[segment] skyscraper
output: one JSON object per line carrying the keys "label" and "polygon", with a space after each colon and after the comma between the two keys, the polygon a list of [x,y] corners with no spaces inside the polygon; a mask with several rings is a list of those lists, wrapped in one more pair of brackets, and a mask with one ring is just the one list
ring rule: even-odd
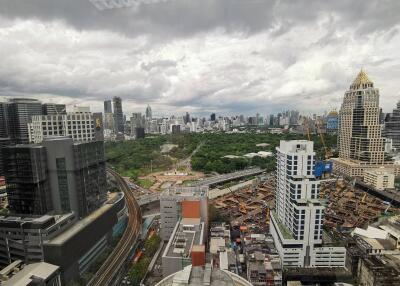
{"label": "skyscraper", "polygon": [[144,125],[143,118],[141,113],[132,113],[132,117],[130,117],[131,131],[131,135],[135,136],[136,134],[136,128],[140,128],[144,127]]}
{"label": "skyscraper", "polygon": [[105,114],[110,113],[112,113],[112,104],[111,100],[105,100],[104,103],[104,112]]}
{"label": "skyscraper", "polygon": [[55,137],[43,141],[42,144],[22,144],[3,148],[5,167],[5,173],[10,211],[17,214],[42,215],[51,212],[58,214],[74,211],[80,217],[84,217],[99,207],[106,199],[106,175],[104,151],[104,142],[96,141],[81,143],[74,143],[72,138],[64,137]]}
{"label": "skyscraper", "polygon": [[7,111],[7,114],[9,126],[9,132],[12,143],[19,144],[25,144],[29,142],[29,138],[28,125],[31,121],[32,116],[42,114],[42,106],[41,102],[35,99],[16,98],[9,100]]}
{"label": "skyscraper", "polygon": [[338,120],[339,122],[338,114],[335,109],[328,114],[326,121],[326,127],[327,133],[332,134],[334,134],[338,132]]}
{"label": "skyscraper", "polygon": [[345,260],[345,247],[325,247],[323,239],[323,231],[322,227],[324,218],[324,207],[319,199],[319,195],[320,181],[316,179],[313,174],[313,170],[315,162],[315,153],[313,149],[313,142],[304,140],[294,140],[292,141],[281,141],[280,146],[276,148],[277,153],[276,190],[276,209],[271,211],[271,225],[270,230],[275,242],[277,249],[285,267],[318,267],[322,266],[333,267],[339,267],[344,266]]}
{"label": "skyscraper", "polygon": [[336,171],[352,177],[356,176],[363,177],[365,168],[375,168],[390,162],[385,162],[385,140],[381,135],[381,126],[379,122],[380,111],[379,104],[379,91],[374,85],[365,72],[361,70],[346,93],[339,113],[338,145],[339,153],[339,159],[334,159],[334,167]]}
{"label": "skyscraper", "polygon": [[122,107],[122,101],[120,97],[114,97],[113,100],[114,117],[115,131],[117,133],[123,133],[124,131],[124,119]]}
{"label": "skyscraper", "polygon": [[7,103],[5,102],[0,102],[0,176],[4,176],[3,162],[1,148],[2,148],[9,145],[10,143],[9,133],[8,128],[7,107]]}
{"label": "skyscraper", "polygon": [[51,193],[46,166],[46,151],[43,146],[25,145],[8,146],[2,149],[4,164],[5,174],[7,185],[7,192],[9,208],[12,213],[42,215],[52,211]]}
{"label": "skyscraper", "polygon": [[152,110],[150,106],[151,105],[147,105],[146,110],[146,119],[152,119]]}
{"label": "skyscraper", "polygon": [[216,114],[214,113],[213,112],[210,116],[210,121],[215,121],[216,119]]}
{"label": "skyscraper", "polygon": [[383,136],[392,140],[392,147],[398,152],[400,152],[400,100],[397,104],[397,106],[393,111],[387,118],[385,123],[384,128]]}

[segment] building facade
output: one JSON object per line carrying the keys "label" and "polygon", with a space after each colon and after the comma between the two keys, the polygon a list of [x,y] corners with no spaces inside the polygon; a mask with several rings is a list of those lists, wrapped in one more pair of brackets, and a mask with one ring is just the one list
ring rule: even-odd
{"label": "building facade", "polygon": [[62,115],[46,115],[32,116],[32,122],[28,124],[29,132],[29,141],[33,143],[41,143],[46,137],[61,136],[67,136],[78,142],[86,142],[95,140],[96,128],[99,128],[102,133],[102,119],[100,120],[97,115],[96,119],[93,114],[89,112],[77,113],[70,113]]}
{"label": "building facade", "polygon": [[365,170],[364,173],[364,182],[369,185],[374,187],[375,189],[380,190],[390,189],[394,189],[394,185],[395,177],[392,171],[393,170],[386,170],[385,168],[381,168],[379,169],[375,169]]}
{"label": "building facade", "polygon": [[152,110],[150,106],[151,105],[147,105],[145,115],[146,113],[146,118],[147,120],[151,120],[152,118]]}
{"label": "building facade", "polygon": [[44,146],[28,145],[17,145],[7,147],[2,149],[3,156],[9,208],[12,213],[43,215],[53,210],[52,204],[51,194],[47,171],[47,154]]}
{"label": "building facade", "polygon": [[379,90],[375,88],[373,83],[368,77],[364,71],[361,71],[351,85],[349,90],[345,94],[343,102],[340,111],[339,136],[338,142],[339,152],[339,158],[347,160],[355,160],[371,164],[384,164],[384,139],[381,135],[381,126],[379,122],[380,111],[379,104]]}
{"label": "building facade", "polygon": [[338,114],[336,111],[332,111],[327,115],[326,122],[326,132],[329,134],[336,134],[338,131],[338,123],[339,121]]}
{"label": "building facade", "polygon": [[392,140],[392,147],[396,152],[400,152],[400,100],[397,104],[397,106],[389,116],[388,116],[384,126],[383,136]]}
{"label": "building facade", "polygon": [[124,131],[124,119],[122,107],[122,99],[119,97],[114,97],[113,100],[114,120],[114,124],[115,126],[114,131],[117,133],[123,133]]}
{"label": "building facade", "polygon": [[9,145],[10,145],[11,141],[9,135],[8,127],[7,108],[7,103],[5,102],[0,102],[0,177],[4,176],[3,159],[1,149]]}
{"label": "building facade", "polygon": [[32,263],[44,261],[43,245],[45,240],[55,237],[68,228],[71,227],[76,220],[76,216],[71,213],[60,216],[50,216],[48,215],[32,217],[21,217],[13,216],[0,218],[0,266],[6,266],[16,260],[21,260],[27,263]]}
{"label": "building facade", "polygon": [[10,146],[3,149],[3,153],[6,169],[5,173],[10,212],[18,214],[41,215],[51,212],[59,214],[74,211],[78,217],[85,217],[103,204],[106,199],[106,170],[104,152],[104,142],[96,141],[75,144],[71,138],[63,137],[56,137],[42,141],[42,145],[35,144]]}
{"label": "building facade", "polygon": [[339,267],[344,266],[346,253],[344,247],[332,247],[324,245],[323,232],[324,207],[319,199],[320,181],[316,179],[313,174],[313,170],[315,162],[315,153],[313,150],[313,142],[302,140],[295,140],[291,141],[281,141],[279,147],[277,147],[277,166],[276,205],[275,210],[271,210],[271,223],[270,230],[273,237],[284,267]]}
{"label": "building facade", "polygon": [[64,104],[56,104],[46,103],[42,105],[42,114],[45,115],[57,115],[66,114],[66,105]]}
{"label": "building facade", "polygon": [[105,100],[104,103],[104,112],[105,114],[109,113],[113,113],[112,108],[112,101],[110,100]]}
{"label": "building facade", "polygon": [[391,165],[391,162],[385,161],[385,140],[381,135],[380,113],[379,102],[379,91],[365,73],[362,69],[345,94],[339,114],[339,124],[338,141],[339,159],[333,159],[335,171],[339,172],[351,177],[358,176],[363,178],[364,170],[384,165]]}
{"label": "building facade", "polygon": [[34,99],[14,98],[15,99],[10,99],[7,105],[8,128],[11,141],[16,144],[25,144],[29,143],[29,132],[28,125],[31,121],[32,116],[38,115],[42,115],[42,105],[40,101]]}
{"label": "building facade", "polygon": [[190,215],[184,213],[190,212],[192,208],[197,211],[200,217],[205,223],[206,229],[208,228],[208,187],[171,187],[163,192],[160,196],[161,229],[161,236],[164,241],[168,241],[170,238],[177,223],[181,217],[190,217]]}

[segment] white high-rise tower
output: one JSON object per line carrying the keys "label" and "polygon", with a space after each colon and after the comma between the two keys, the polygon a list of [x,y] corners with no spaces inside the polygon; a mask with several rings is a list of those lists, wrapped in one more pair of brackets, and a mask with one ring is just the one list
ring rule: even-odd
{"label": "white high-rise tower", "polygon": [[313,142],[304,140],[295,140],[291,141],[281,141],[280,146],[276,148],[277,152],[276,189],[276,206],[275,210],[271,211],[271,221],[270,230],[281,258],[285,267],[342,267],[345,263],[345,256],[346,252],[344,247],[338,247],[324,246],[323,231],[324,207],[321,203],[319,196],[320,181],[316,179],[313,173],[315,161],[315,153],[313,150]]}

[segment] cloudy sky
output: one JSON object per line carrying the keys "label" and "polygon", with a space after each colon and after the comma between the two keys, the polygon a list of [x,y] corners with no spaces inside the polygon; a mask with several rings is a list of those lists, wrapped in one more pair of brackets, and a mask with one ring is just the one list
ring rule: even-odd
{"label": "cloudy sky", "polygon": [[[135,0],[137,4],[111,9],[99,9],[92,3],[98,0],[0,0],[0,96],[14,96],[35,97],[45,102],[59,102],[69,104],[90,105],[93,111],[101,111],[103,99],[119,96],[123,98],[125,113],[143,111],[148,103],[156,115],[180,114],[186,111],[203,116],[215,111],[220,114],[267,114],[295,108],[305,113],[322,112],[339,107],[343,94],[362,66],[381,91],[381,105],[388,113],[400,98],[400,0],[340,0],[330,1],[320,0],[288,1],[248,0]],[[129,3],[134,0],[114,0]]]}

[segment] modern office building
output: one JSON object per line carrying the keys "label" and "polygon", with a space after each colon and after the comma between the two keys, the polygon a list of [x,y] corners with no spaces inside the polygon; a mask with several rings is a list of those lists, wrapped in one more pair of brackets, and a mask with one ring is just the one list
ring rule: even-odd
{"label": "modern office building", "polygon": [[73,213],[67,213],[60,215],[28,216],[16,216],[0,217],[0,266],[6,266],[17,260],[21,260],[27,263],[45,262],[60,266],[62,285],[77,278],[82,277],[112,241],[114,236],[114,229],[120,229],[126,222],[126,216],[127,212],[123,193],[112,193],[106,203],[81,220],[77,220],[77,216]]}
{"label": "modern office building", "polygon": [[390,115],[386,117],[386,120],[384,125],[383,136],[392,140],[392,147],[396,152],[400,152],[400,100],[397,104],[397,106]]}
{"label": "modern office building", "polygon": [[45,115],[59,115],[66,114],[66,105],[64,104],[54,104],[46,103],[42,105],[42,114]]}
{"label": "modern office building", "polygon": [[144,127],[136,127],[135,130],[135,139],[140,139],[145,138],[145,131]]}
{"label": "modern office building", "polygon": [[120,97],[115,97],[113,98],[114,122],[115,127],[114,129],[116,133],[124,133],[124,117],[122,107],[122,101]]}
{"label": "modern office building", "polygon": [[6,146],[10,145],[11,141],[9,135],[8,127],[7,108],[7,103],[5,102],[0,102],[0,177],[4,176],[3,161],[1,149]]}
{"label": "modern office building", "polygon": [[381,126],[379,120],[380,113],[379,102],[379,90],[374,87],[374,83],[370,80],[365,72],[362,69],[351,85],[349,90],[345,94],[344,99],[339,114],[339,125],[338,140],[339,158],[333,159],[334,163],[334,169],[338,172],[351,177],[363,177],[364,171],[369,168],[376,168],[383,165],[393,165],[389,162],[385,161],[385,140],[381,135]]}
{"label": "modern office building", "polygon": [[208,186],[202,186],[200,187],[171,187],[160,194],[161,229],[161,236],[164,241],[168,241],[170,238],[178,222],[182,217],[191,218],[200,217],[205,224],[206,234],[208,227]]}
{"label": "modern office building", "polygon": [[6,102],[0,102],[0,138],[7,138],[9,137],[8,126],[7,113],[8,103]]}
{"label": "modern office building", "polygon": [[47,164],[46,164],[49,183],[52,195],[52,205],[54,213],[63,213],[73,211],[81,218],[86,216],[101,206],[106,200],[107,193],[106,171],[104,149],[104,143],[101,141],[95,141],[83,143],[74,143],[71,138],[59,137],[44,140],[42,144],[46,151]]}
{"label": "modern office building", "polygon": [[152,118],[152,110],[150,106],[151,105],[147,105],[145,115],[146,115],[146,119],[149,120],[153,119]]}
{"label": "modern office building", "polygon": [[214,113],[213,112],[210,116],[210,121],[215,121],[216,119],[216,114]]}
{"label": "modern office building", "polygon": [[346,252],[344,247],[336,247],[329,245],[330,241],[323,232],[324,207],[319,198],[320,181],[316,179],[313,174],[313,170],[315,163],[315,153],[313,149],[313,142],[304,140],[295,140],[291,141],[281,141],[280,146],[276,148],[277,154],[276,187],[276,209],[271,211],[271,222],[270,231],[273,237],[284,267],[341,267],[345,265]]}
{"label": "modern office building", "polygon": [[132,113],[132,117],[130,117],[131,133],[131,135],[135,136],[136,134],[136,128],[144,128],[145,124],[144,123],[143,117],[141,113]]}
{"label": "modern office building", "polygon": [[46,151],[43,146],[33,145],[17,145],[6,147],[2,149],[4,168],[7,186],[7,190],[9,209],[12,213],[25,214],[30,214],[43,215],[53,210],[52,205],[51,194],[47,171],[47,162]]}
{"label": "modern office building", "polygon": [[66,136],[71,138],[77,142],[86,142],[95,140],[95,138],[102,140],[100,134],[103,133],[102,122],[102,115],[97,113],[93,114],[89,112],[75,112],[61,115],[44,115],[32,116],[31,123],[28,123],[29,133],[29,142],[36,143],[41,143],[46,137],[61,136]]}
{"label": "modern office building", "polygon": [[113,113],[112,108],[112,101],[110,100],[105,100],[104,103],[104,112],[105,114],[109,113]]}
{"label": "modern office building", "polygon": [[81,143],[74,143],[72,139],[67,137],[55,137],[44,140],[41,145],[35,144],[10,146],[3,149],[9,206],[10,212],[18,214],[42,215],[52,212],[59,214],[73,211],[80,217],[84,217],[102,205],[106,198],[106,176],[104,150],[104,142],[96,141]]}
{"label": "modern office building", "polygon": [[17,144],[25,144],[29,143],[29,132],[28,125],[31,121],[32,116],[42,114],[42,106],[41,102],[35,99],[13,98],[8,101],[7,108],[8,125],[9,135],[12,143]]}

